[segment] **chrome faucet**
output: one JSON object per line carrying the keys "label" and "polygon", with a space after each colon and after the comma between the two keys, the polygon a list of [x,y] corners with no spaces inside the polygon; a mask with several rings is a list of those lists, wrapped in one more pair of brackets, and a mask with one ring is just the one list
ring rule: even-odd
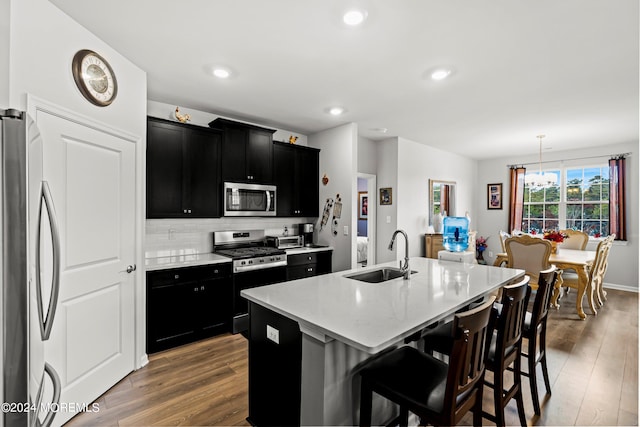
{"label": "chrome faucet", "polygon": [[400,260],[400,269],[403,273],[403,277],[405,280],[409,279],[411,270],[409,264],[409,246],[408,237],[405,231],[398,229],[393,234],[392,238],[388,247],[389,250],[393,250],[393,247],[397,234],[400,233],[404,236],[405,242],[405,253],[404,264]]}

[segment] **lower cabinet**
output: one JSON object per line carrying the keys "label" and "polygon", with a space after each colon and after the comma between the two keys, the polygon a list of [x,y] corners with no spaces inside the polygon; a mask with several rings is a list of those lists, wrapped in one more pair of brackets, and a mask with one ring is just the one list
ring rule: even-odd
{"label": "lower cabinet", "polygon": [[321,251],[315,252],[301,254],[289,255],[287,257],[287,280],[294,280],[333,272],[332,271],[332,251]]}
{"label": "lower cabinet", "polygon": [[425,257],[427,258],[438,259],[438,253],[440,250],[444,250],[443,241],[443,234],[425,234],[425,246],[426,252]]}
{"label": "lower cabinet", "polygon": [[147,334],[147,353],[152,353],[207,337],[230,331],[232,312],[232,285],[230,264],[217,264],[213,266],[198,266],[147,272],[146,326]]}

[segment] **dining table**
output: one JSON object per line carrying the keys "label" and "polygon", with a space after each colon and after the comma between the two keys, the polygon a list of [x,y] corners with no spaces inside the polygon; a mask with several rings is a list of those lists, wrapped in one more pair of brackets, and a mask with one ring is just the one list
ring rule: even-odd
{"label": "dining table", "polygon": [[[578,279],[578,287],[576,301],[576,311],[581,320],[586,320],[586,315],[582,307],[582,302],[586,293],[590,309],[595,316],[597,312],[594,296],[594,289],[592,289],[589,278],[589,271],[594,262],[596,255],[596,251],[558,248],[557,252],[551,254],[549,260],[550,264],[555,265],[558,270],[573,270],[577,273]],[[562,276],[560,275],[556,283],[551,303],[554,308],[559,308],[559,299],[561,298]],[[493,266],[499,266],[504,263],[509,268],[507,253],[498,253]]]}

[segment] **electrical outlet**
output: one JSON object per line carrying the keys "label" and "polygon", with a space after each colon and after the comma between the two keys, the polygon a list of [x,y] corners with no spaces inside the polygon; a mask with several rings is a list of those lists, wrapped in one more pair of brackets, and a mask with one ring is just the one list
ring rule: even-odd
{"label": "electrical outlet", "polygon": [[493,257],[493,252],[491,251],[488,252],[489,257]]}
{"label": "electrical outlet", "polygon": [[272,327],[273,326],[267,325],[267,338],[277,344],[279,344],[279,330]]}

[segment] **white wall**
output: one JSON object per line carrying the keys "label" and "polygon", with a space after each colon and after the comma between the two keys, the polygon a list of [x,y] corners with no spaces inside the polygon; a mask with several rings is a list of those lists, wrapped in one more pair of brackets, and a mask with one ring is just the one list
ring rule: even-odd
{"label": "white wall", "polygon": [[374,141],[358,135],[358,159],[357,172],[375,175],[377,172],[377,143]]}
{"label": "white wall", "polygon": [[[146,73],[46,0],[11,0],[10,61],[10,104],[12,108],[26,109],[26,93],[30,94],[100,122],[138,136],[144,139],[146,132]],[[75,84],[71,70],[72,59],[76,52],[82,49],[93,49],[109,61],[115,73],[119,86],[117,98],[109,107],[101,108],[89,103],[80,93]]]}
{"label": "white wall", "polygon": [[[544,162],[566,159],[575,159],[596,156],[604,156],[602,158],[565,161],[564,165],[582,165],[606,161],[611,154],[631,152],[627,160],[628,183],[626,191],[627,203],[627,242],[614,242],[609,259],[609,267],[605,277],[605,284],[638,290],[639,279],[638,275],[639,247],[638,233],[639,217],[638,213],[639,197],[638,171],[640,165],[638,161],[638,142],[633,143],[587,149],[576,151],[549,151],[542,154]],[[500,230],[507,230],[508,226],[509,186],[509,171],[506,165],[538,162],[538,156],[533,155],[486,160],[478,162],[478,172],[476,190],[479,197],[476,199],[477,225],[478,235],[489,236],[488,248],[485,252],[485,258],[489,264],[495,260],[495,254],[500,251],[500,244],[498,234]],[[503,183],[503,210],[486,210],[486,185],[491,183]],[[551,168],[561,163],[544,163],[543,168]],[[590,243],[589,249],[595,249],[595,243]],[[535,165],[528,165],[529,169],[538,167]],[[493,253],[494,257],[489,257],[489,252]]]}
{"label": "white wall", "polygon": [[[376,261],[379,263],[387,262],[396,259],[394,252],[389,251],[387,247],[393,233],[398,227],[398,153],[399,145],[398,138],[390,138],[377,143],[377,193],[371,201],[375,200],[375,205],[377,209],[376,244]],[[380,205],[380,201],[379,192],[380,188],[392,188],[392,205]]]}
{"label": "white wall", "polygon": [[10,46],[10,7],[11,3],[8,1],[0,1],[0,109],[5,109],[9,107],[9,80]]}
{"label": "white wall", "polygon": [[[324,229],[320,230],[321,213],[316,226],[317,234],[319,243],[334,247],[333,258],[333,272],[349,269],[356,263],[356,224],[357,218],[353,215],[354,209],[353,205],[357,192],[357,126],[352,123],[316,133],[308,136],[308,146],[321,149],[320,164],[320,177],[326,174],[330,180],[327,185],[320,185],[320,209],[322,210],[328,198],[336,199],[336,194],[340,194],[343,204],[336,235],[332,234],[331,215]],[[344,235],[343,230],[344,226],[348,226],[348,235]]]}
{"label": "white wall", "polygon": [[[405,139],[400,137],[398,147],[398,189],[397,193],[398,211],[398,228],[404,229],[408,233],[410,242],[410,256],[425,256],[424,235],[427,231],[429,220],[428,214],[429,206],[429,179],[433,179],[456,182],[455,216],[464,216],[465,212],[469,212],[473,222],[474,214],[474,206],[476,162],[468,158]],[[398,255],[402,257],[402,251],[397,251]]]}

